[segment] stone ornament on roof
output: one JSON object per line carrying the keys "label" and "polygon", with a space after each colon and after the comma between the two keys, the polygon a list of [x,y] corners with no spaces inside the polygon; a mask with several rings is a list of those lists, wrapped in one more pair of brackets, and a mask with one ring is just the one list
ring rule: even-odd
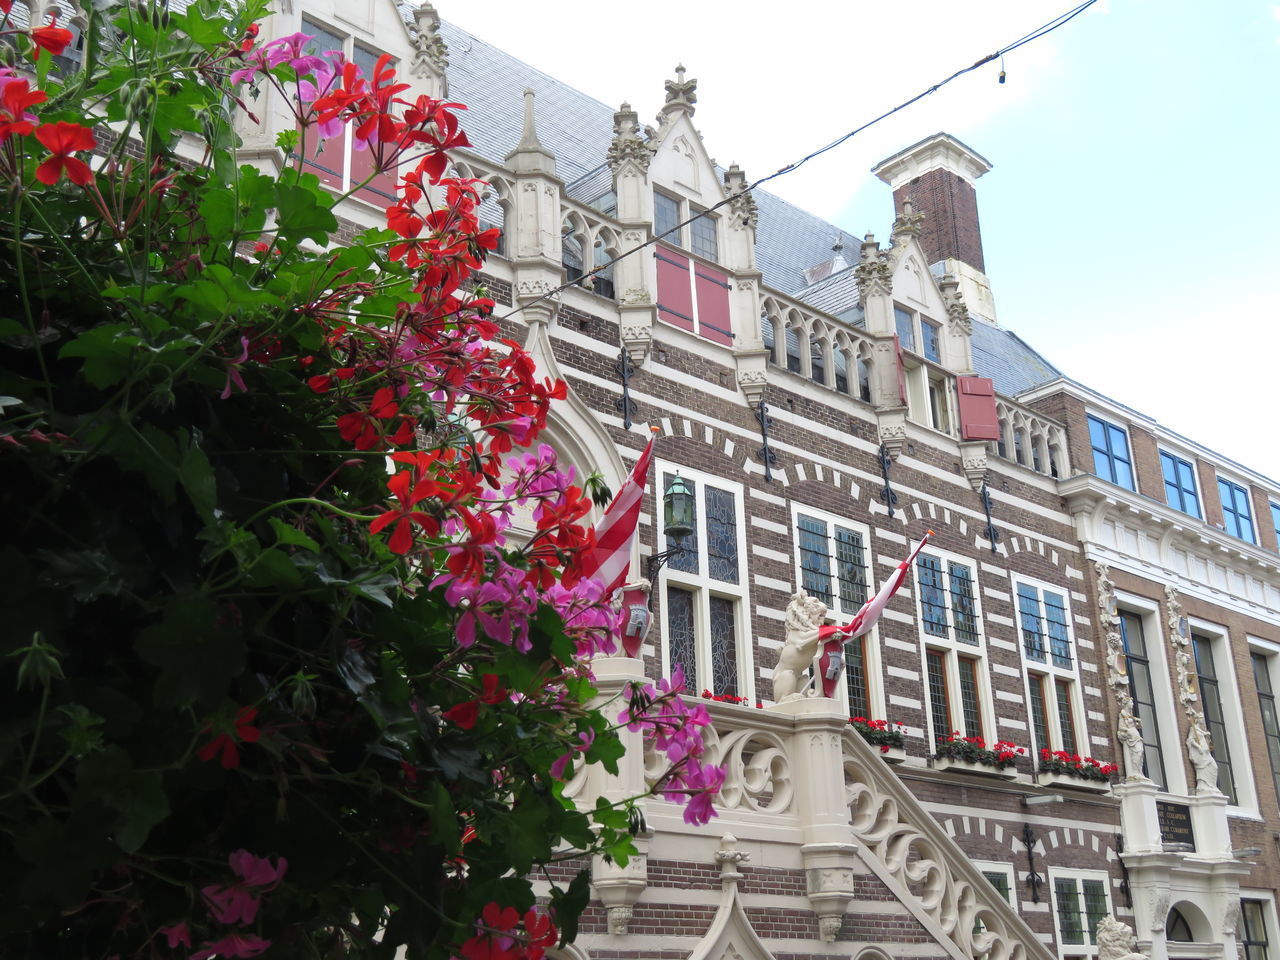
{"label": "stone ornament on roof", "polygon": [[623,165],[629,162],[635,164],[643,174],[647,170],[655,150],[644,138],[641,131],[638,114],[625,101],[618,111],[614,113],[613,138],[606,155],[610,168],[616,176]]}
{"label": "stone ornament on roof", "polygon": [[759,214],[753,196],[747,188],[746,175],[735,162],[724,174],[724,182],[726,190],[732,198],[730,204],[732,226],[738,229],[749,227],[754,230],[758,224]]}
{"label": "stone ornament on roof", "polygon": [[447,96],[446,69],[448,65],[448,49],[443,39],[439,34],[441,21],[437,11],[430,2],[424,2],[414,12],[416,35],[414,39],[416,50],[410,73],[416,77],[438,75],[446,86],[441,96]]}
{"label": "stone ornament on roof", "polygon": [[893,245],[898,246],[904,243],[907,238],[918,238],[922,232],[925,215],[916,211],[912,200],[909,196],[903,202],[901,211],[895,219],[892,227],[891,238]]}
{"label": "stone ornament on roof", "polygon": [[696,79],[685,80],[686,70],[682,65],[677,65],[676,70],[677,80],[665,80],[666,100],[658,115],[658,120],[664,129],[672,122],[677,115],[684,114],[691,117],[694,113],[696,101]]}
{"label": "stone ornament on roof", "polygon": [[854,277],[857,284],[861,301],[866,304],[868,296],[877,295],[889,296],[892,290],[892,266],[881,252],[879,246],[872,234],[868,233],[865,237],[861,249],[861,259],[853,269]]}
{"label": "stone ornament on roof", "polygon": [[948,325],[951,329],[967,335],[972,334],[972,323],[967,306],[960,291],[959,280],[952,274],[948,273],[943,275],[939,282],[939,287],[948,318]]}

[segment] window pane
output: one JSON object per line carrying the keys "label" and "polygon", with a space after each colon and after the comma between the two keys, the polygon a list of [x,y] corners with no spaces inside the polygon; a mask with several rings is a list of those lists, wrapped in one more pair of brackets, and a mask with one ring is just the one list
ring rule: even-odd
{"label": "window pane", "polygon": [[710,599],[710,616],[712,692],[718,695],[738,695],[737,651],[734,601],[713,595]]}
{"label": "window pane", "polygon": [[798,544],[799,548],[802,586],[806,593],[821,600],[831,608],[834,600],[830,570],[831,560],[828,549],[827,525],[818,519],[800,515],[798,519]]}
{"label": "window pane", "polygon": [[654,192],[654,229],[655,235],[666,242],[676,246],[682,246],[679,232],[664,236],[679,224],[679,205],[677,201],[663,194]]}
{"label": "window pane", "polygon": [[1040,617],[1038,591],[1032,587],[1020,584],[1018,588],[1020,618],[1023,636],[1025,656],[1040,663],[1046,660],[1044,635]]}
{"label": "window pane", "polygon": [[1071,702],[1071,686],[1069,682],[1058,678],[1055,682],[1059,729],[1061,736],[1061,749],[1075,755],[1078,751],[1075,732],[1074,717]]}
{"label": "window pane", "polygon": [[840,605],[844,612],[855,613],[867,600],[867,586],[864,553],[861,535],[853,531],[836,526],[835,535],[837,574],[839,583]]}
{"label": "window pane", "polygon": [[1275,503],[1270,503],[1270,509],[1272,522],[1278,541],[1280,541],[1280,506]]}
{"label": "window pane", "polygon": [[786,365],[789,372],[799,373],[801,369],[799,338],[797,331],[789,325],[785,328],[786,354]]}
{"label": "window pane", "polygon": [[1226,531],[1234,536],[1251,543],[1255,543],[1248,491],[1239,485],[1220,477],[1218,481]]}
{"label": "window pane", "polygon": [[1192,634],[1202,704],[1211,740],[1212,755],[1218,764],[1218,787],[1233,804],[1237,802],[1225,719],[1222,706],[1221,696],[1213,659],[1212,640]]}
{"label": "window pane", "polygon": [[1006,902],[1009,902],[1010,896],[1010,890],[1008,877],[1005,873],[996,871],[983,871],[983,875],[1001,895]]}
{"label": "window pane", "polygon": [[979,641],[974,603],[973,584],[969,568],[957,563],[950,563],[949,568],[952,608],[952,617],[955,629],[955,639],[966,644],[977,645]]}
{"label": "window pane", "polygon": [[1089,943],[1097,944],[1096,933],[1098,924],[1108,913],[1105,884],[1101,881],[1095,880],[1082,880]]}
{"label": "window pane", "polygon": [[1049,638],[1050,649],[1054,665],[1060,667],[1070,669],[1072,665],[1072,660],[1064,596],[1045,590],[1043,596],[1045,617]]}
{"label": "window pane", "polygon": [[936,363],[940,363],[940,341],[938,325],[922,319],[921,324],[923,354],[928,359]]}
{"label": "window pane", "polygon": [[849,701],[850,716],[859,716],[868,717],[870,713],[868,688],[866,673],[865,642],[866,637],[862,636],[846,644],[844,648],[846,679]]}
{"label": "window pane", "polygon": [[1243,927],[1241,942],[1245,948],[1245,960],[1269,960],[1269,940],[1266,927],[1264,901],[1243,899],[1241,903]]}
{"label": "window pane", "polygon": [[701,216],[690,225],[692,242],[691,247],[693,253],[697,255],[713,261],[718,260],[718,251],[716,225],[716,219],[711,216]]}
{"label": "window pane", "polygon": [[730,492],[707,486],[705,490],[708,573],[710,577],[723,582],[737,584],[739,580],[738,544],[735,497]]}
{"label": "window pane", "polygon": [[938,651],[930,650],[925,652],[928,678],[930,712],[935,738],[940,740],[945,738],[953,732],[952,722],[948,702],[945,674],[944,654]]}
{"label": "window pane", "polygon": [[1127,443],[1124,431],[1115,425],[1104,422],[1090,415],[1088,421],[1096,475],[1131,490],[1135,489]]}
{"label": "window pane", "polygon": [[961,707],[964,719],[965,735],[972,737],[984,737],[984,732],[982,727],[976,661],[961,656],[958,661],[961,701]]}
{"label": "window pane", "polygon": [[1045,677],[1032,673],[1029,677],[1029,688],[1033,729],[1036,741],[1036,746],[1041,749],[1053,749],[1049,738],[1045,698]]}
{"label": "window pane", "polygon": [[687,689],[695,693],[702,690],[697,675],[694,630],[693,592],[669,586],[666,593],[669,659],[671,667],[680,666],[685,676]]}
{"label": "window pane", "polygon": [[332,51],[343,52],[344,38],[309,20],[303,19],[301,31],[304,35],[309,35],[314,38],[307,42],[302,51],[304,55],[320,55]]}
{"label": "window pane", "polygon": [[762,341],[768,355],[769,362],[776,363],[777,359],[775,348],[775,329],[772,319],[766,314],[762,314],[760,319],[761,335]]}
{"label": "window pane", "polygon": [[1277,713],[1276,701],[1273,693],[1269,672],[1268,657],[1259,653],[1252,653],[1251,657],[1256,687],[1258,694],[1260,712],[1270,765],[1276,790],[1277,799],[1280,800],[1280,717]]}
{"label": "window pane", "polygon": [[[697,488],[695,481],[685,478],[681,478],[693,497],[693,516],[692,533],[683,540],[684,551],[671,556],[667,564],[670,569],[697,574],[699,570],[699,562],[698,507]],[[664,473],[662,491],[668,490],[677,475],[671,473]],[[664,537],[665,549],[671,549],[676,545],[674,540]],[[661,509],[660,502],[657,508]]]}
{"label": "window pane", "polygon": [[914,320],[912,313],[899,307],[895,306],[895,313],[896,331],[902,349],[915,351]]}
{"label": "window pane", "polygon": [[1054,892],[1059,921],[1059,926],[1063,942],[1067,944],[1080,945],[1085,943],[1083,923],[1076,880],[1056,878]]}
{"label": "window pane", "polygon": [[940,561],[936,558],[921,553],[917,561],[920,590],[921,616],[925,632],[933,636],[945,638],[949,635]]}
{"label": "window pane", "polygon": [[1144,773],[1163,789],[1166,785],[1165,774],[1155,707],[1150,665],[1146,655],[1146,647],[1141,618],[1131,612],[1121,611],[1120,616],[1120,631],[1127,657],[1127,670],[1130,693],[1135,705],[1136,717],[1140,725],[1144,744]]}
{"label": "window pane", "polygon": [[834,351],[835,387],[838,391],[847,394],[849,391],[848,368],[848,359],[845,351],[837,347]]}

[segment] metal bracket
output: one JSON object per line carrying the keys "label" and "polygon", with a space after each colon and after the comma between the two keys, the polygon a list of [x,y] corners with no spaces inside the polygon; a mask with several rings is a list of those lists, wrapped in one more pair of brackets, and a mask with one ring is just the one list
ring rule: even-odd
{"label": "metal bracket", "polygon": [[764,479],[768,482],[772,482],[772,466],[776,464],[776,455],[769,445],[769,429],[773,424],[772,418],[768,416],[768,406],[762,397],[758,404],[755,415],[760,424],[762,445],[758,453],[764,467]]}
{"label": "metal bracket", "polygon": [[883,442],[879,449],[879,462],[884,482],[884,486],[879,494],[879,499],[886,504],[889,518],[894,517],[894,509],[898,501],[898,496],[892,489],[890,476],[893,459],[887,446]]}
{"label": "metal bracket", "polygon": [[636,410],[635,402],[630,398],[629,383],[630,379],[635,369],[625,345],[621,349],[618,361],[614,365],[614,370],[621,380],[622,394],[615,402],[615,407],[622,413],[624,429],[630,430]]}
{"label": "metal bracket", "polygon": [[1033,849],[1037,839],[1029,823],[1024,823],[1022,838],[1027,849],[1028,867],[1027,882],[1031,890],[1031,898],[1033,903],[1040,903],[1039,889],[1044,882],[1043,878],[1035,871]]}
{"label": "metal bracket", "polygon": [[988,487],[985,480],[979,492],[986,516],[986,525],[984,536],[989,540],[991,551],[997,553],[997,545],[1001,535],[994,525],[992,515],[992,503]]}

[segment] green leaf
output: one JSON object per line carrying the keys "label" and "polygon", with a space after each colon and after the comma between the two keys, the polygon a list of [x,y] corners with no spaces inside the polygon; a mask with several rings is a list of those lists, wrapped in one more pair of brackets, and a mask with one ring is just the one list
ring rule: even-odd
{"label": "green leaf", "polygon": [[276,517],[270,517],[269,522],[277,537],[277,545],[299,546],[315,554],[320,554],[320,545],[313,539],[295,527]]}
{"label": "green leaf", "polygon": [[213,469],[207,456],[200,446],[198,435],[188,435],[184,429],[180,432],[182,451],[178,466],[178,474],[181,483],[197,512],[206,522],[211,522],[216,504],[216,482]]}
{"label": "green leaf", "polygon": [[125,578],[108,555],[99,549],[77,551],[69,550],[56,551],[38,550],[35,557],[45,564],[44,577],[58,588],[69,587],[77,601],[88,602],[100,596],[117,596],[125,583]]}
{"label": "green leaf", "polygon": [[153,827],[168,817],[170,810],[160,773],[133,771],[131,756],[119,746],[113,745],[87,756],[78,766],[76,776],[80,790],[77,798],[80,803],[97,802],[115,811],[114,840],[121,849],[129,853],[135,852],[142,846]]}
{"label": "green leaf", "polygon": [[84,358],[83,372],[86,379],[97,388],[107,388],[126,378],[132,368],[135,349],[141,341],[135,334],[125,332],[133,330],[128,323],[114,323],[96,327],[85,332],[59,350],[59,358]]}
{"label": "green leaf", "polygon": [[289,555],[279,550],[272,548],[262,552],[250,568],[248,578],[251,585],[263,587],[275,586],[290,590],[300,589],[303,585],[302,576]]}
{"label": "green leaf", "polygon": [[162,621],[144,629],[135,642],[135,649],[144,660],[160,669],[155,685],[155,703],[161,707],[186,707],[198,702],[209,704],[215,703],[225,696],[228,683],[243,670],[245,649],[242,638],[228,623],[229,617],[207,598],[201,595],[179,595],[167,603]]}
{"label": "green leaf", "polygon": [[[304,239],[311,239],[321,244],[327,243],[331,232],[337,229],[337,220],[328,205],[331,201],[328,196],[323,194],[318,186],[311,187],[300,185],[276,184],[277,227],[280,237],[296,243]],[[312,175],[311,180],[319,181]]]}

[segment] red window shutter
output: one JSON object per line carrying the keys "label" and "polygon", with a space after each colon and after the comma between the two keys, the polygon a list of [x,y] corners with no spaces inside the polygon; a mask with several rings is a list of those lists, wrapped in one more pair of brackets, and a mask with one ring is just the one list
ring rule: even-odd
{"label": "red window shutter", "polygon": [[902,350],[899,337],[895,334],[894,339],[895,358],[897,378],[900,398],[900,403],[903,407],[908,405],[908,399],[905,367]]}
{"label": "red window shutter", "polygon": [[664,247],[655,247],[655,256],[657,264],[657,302],[659,318],[683,329],[694,331],[692,294],[689,273],[689,259]]}
{"label": "red window shutter", "polygon": [[957,377],[961,435],[963,440],[999,441],[1000,434],[993,381],[989,378],[975,377]]}
{"label": "red window shutter", "polygon": [[701,336],[716,343],[731,345],[732,339],[729,299],[730,285],[726,274],[698,264],[693,264],[698,311],[698,331]]}
{"label": "red window shutter", "polygon": [[[380,208],[384,208],[395,202],[396,170],[379,174],[372,179],[366,187],[357,192],[356,196]],[[351,173],[350,182],[353,186],[361,182],[373,172],[376,164],[376,157],[372,149],[357,150],[353,144],[351,159]]]}

